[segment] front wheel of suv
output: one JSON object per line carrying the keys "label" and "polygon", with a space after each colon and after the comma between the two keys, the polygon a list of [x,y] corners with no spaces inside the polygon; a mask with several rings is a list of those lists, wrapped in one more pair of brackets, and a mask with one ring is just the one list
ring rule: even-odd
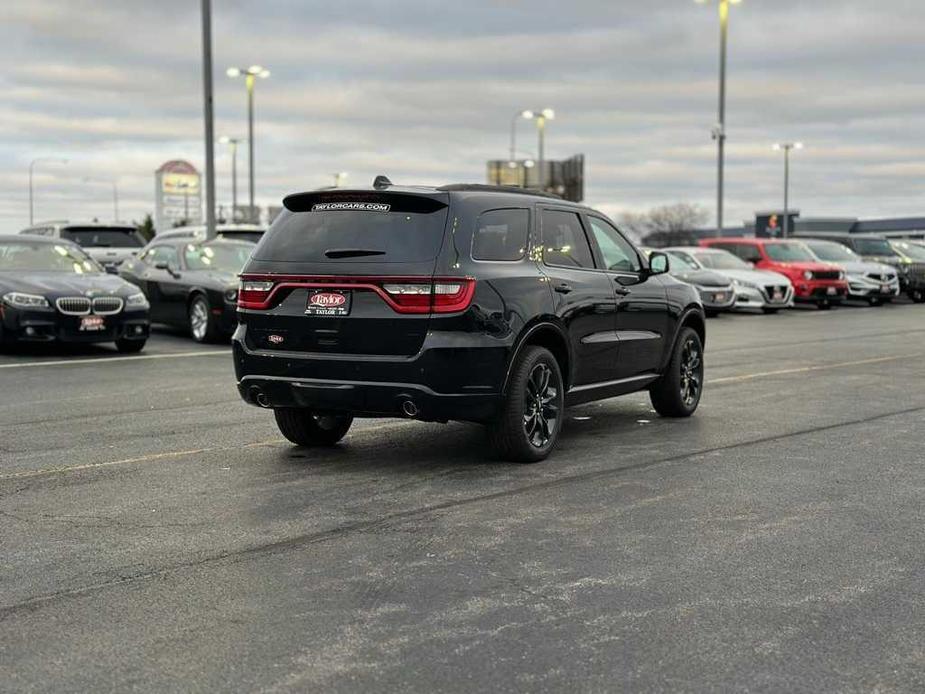
{"label": "front wheel of suv", "polygon": [[681,331],[676,343],[666,371],[650,388],[650,398],[653,406],[660,415],[667,417],[689,417],[697,408],[702,394],[704,367],[702,342],[697,332],[685,326]]}
{"label": "front wheel of suv", "polygon": [[275,408],[274,413],[278,428],[285,438],[300,446],[332,446],[342,439],[348,431],[354,418],[348,415],[339,415],[317,414],[308,409],[300,408]]}
{"label": "front wheel of suv", "polygon": [[504,460],[526,463],[538,462],[546,458],[555,446],[561,428],[564,411],[564,388],[562,375],[558,363],[552,353],[543,347],[529,346],[518,357],[512,369],[506,394],[503,399],[497,419],[488,426],[489,439],[496,455]]}

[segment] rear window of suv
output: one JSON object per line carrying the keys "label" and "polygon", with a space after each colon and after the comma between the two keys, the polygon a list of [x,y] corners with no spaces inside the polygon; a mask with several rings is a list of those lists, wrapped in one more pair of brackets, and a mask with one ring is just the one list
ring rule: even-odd
{"label": "rear window of suv", "polygon": [[472,246],[472,256],[474,260],[495,261],[515,261],[523,258],[527,247],[529,220],[529,212],[525,209],[500,209],[484,212],[479,218]]}
{"label": "rear window of suv", "polygon": [[422,196],[396,194],[371,197],[358,195],[356,200],[340,197],[335,200],[313,194],[299,197],[286,205],[299,211],[283,211],[255,249],[254,259],[276,262],[412,262],[434,260],[441,246],[448,214],[447,205],[439,200]]}

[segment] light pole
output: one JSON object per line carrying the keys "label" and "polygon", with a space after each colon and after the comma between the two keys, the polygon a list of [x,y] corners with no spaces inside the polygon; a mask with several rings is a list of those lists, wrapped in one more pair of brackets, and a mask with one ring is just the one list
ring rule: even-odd
{"label": "light pole", "polygon": [[[718,148],[717,187],[717,235],[722,237],[723,231],[724,181],[724,155],[726,135],[725,127],[726,95],[726,79],[727,45],[730,4],[739,4],[742,0],[718,0],[720,23],[720,61],[718,123],[712,133],[713,139],[717,141]],[[694,0],[699,4],[705,4],[711,0]]]}
{"label": "light pole", "polygon": [[[520,117],[527,119],[531,119],[536,122],[538,135],[537,165],[538,169],[538,183],[541,190],[545,188],[545,133],[546,121],[555,119],[555,112],[551,107],[539,110],[529,110],[521,112]],[[511,159],[514,160],[513,139],[512,142],[512,154]]]}
{"label": "light pole", "polygon": [[[215,239],[215,180],[214,157],[214,111],[213,88],[212,36],[211,21],[211,0],[201,0],[202,48],[203,91],[206,195],[206,239]],[[188,194],[185,199],[188,207]]]}
{"label": "light pole", "polygon": [[340,187],[342,181],[343,181],[347,178],[348,174],[347,172],[338,172],[333,174],[334,180],[334,187]]}
{"label": "light pole", "polygon": [[37,163],[48,162],[52,162],[65,164],[69,161],[63,158],[53,157],[38,157],[30,161],[29,168],[29,223],[31,227],[34,222],[34,207],[33,194],[34,190],[33,183],[34,168]]}
{"label": "light pole", "polygon": [[259,65],[253,65],[246,68],[232,67],[227,69],[226,74],[233,79],[244,75],[247,92],[248,108],[248,155],[249,177],[249,207],[250,221],[254,222],[256,217],[254,202],[255,188],[254,143],[253,121],[254,115],[254,91],[255,81],[257,77],[264,79],[270,76],[270,71]]}
{"label": "light pole", "polygon": [[784,205],[783,238],[789,238],[789,178],[790,156],[791,150],[798,150],[803,149],[804,145],[800,142],[793,142],[791,143],[777,143],[772,146],[775,151],[784,151]]}
{"label": "light pole", "polygon": [[229,145],[231,153],[232,164],[231,165],[232,189],[232,209],[231,222],[236,221],[237,201],[237,179],[236,164],[238,144],[241,142],[241,138],[236,138],[225,136],[218,139],[221,144]]}
{"label": "light pole", "polygon": [[111,180],[105,179],[98,179],[90,177],[84,177],[83,180],[86,183],[106,183],[111,185],[113,197],[113,209],[114,213],[113,222],[119,222],[119,205],[117,181],[115,179]]}
{"label": "light pole", "polygon": [[534,119],[534,112],[530,110],[524,110],[516,113],[511,119],[510,140],[510,155],[509,160],[514,162],[516,154],[516,127],[519,120],[524,119]]}

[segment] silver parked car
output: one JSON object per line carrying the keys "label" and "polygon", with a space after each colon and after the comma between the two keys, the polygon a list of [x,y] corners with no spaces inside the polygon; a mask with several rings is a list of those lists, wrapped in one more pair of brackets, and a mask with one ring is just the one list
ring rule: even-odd
{"label": "silver parked car", "polygon": [[884,302],[888,302],[900,294],[900,287],[898,271],[890,265],[865,260],[843,244],[833,241],[807,239],[803,242],[818,260],[836,264],[844,269],[849,287],[848,298],[867,302],[874,306]]}
{"label": "silver parked car", "polygon": [[[679,256],[668,255],[668,274],[694,287],[700,296],[707,317],[714,317],[723,311],[727,311],[733,308],[736,300],[736,293],[734,285],[728,277],[719,273],[701,268]],[[648,257],[654,249],[642,248]]]}
{"label": "silver parked car", "polygon": [[726,277],[735,286],[735,309],[758,309],[766,313],[773,313],[793,305],[793,285],[787,277],[775,272],[755,269],[753,265],[724,250],[700,247],[676,247],[663,249],[669,257],[676,257],[700,269],[713,271]]}

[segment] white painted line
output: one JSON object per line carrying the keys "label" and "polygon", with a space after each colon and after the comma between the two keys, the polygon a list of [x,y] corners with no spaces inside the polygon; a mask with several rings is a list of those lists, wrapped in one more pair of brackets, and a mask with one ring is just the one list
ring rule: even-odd
{"label": "white painted line", "polygon": [[226,355],[230,357],[232,351],[227,350],[214,350],[146,355],[102,357],[97,358],[23,362],[19,363],[0,364],[0,369],[7,369],[49,366],[70,366],[97,363],[103,363],[160,359],[183,358]]}
{"label": "white painted line", "polygon": [[866,365],[925,357],[922,353],[909,354],[874,358],[856,361],[825,364],[772,371],[753,373],[707,380],[705,385],[711,385],[740,382],[774,376],[796,374]]}

